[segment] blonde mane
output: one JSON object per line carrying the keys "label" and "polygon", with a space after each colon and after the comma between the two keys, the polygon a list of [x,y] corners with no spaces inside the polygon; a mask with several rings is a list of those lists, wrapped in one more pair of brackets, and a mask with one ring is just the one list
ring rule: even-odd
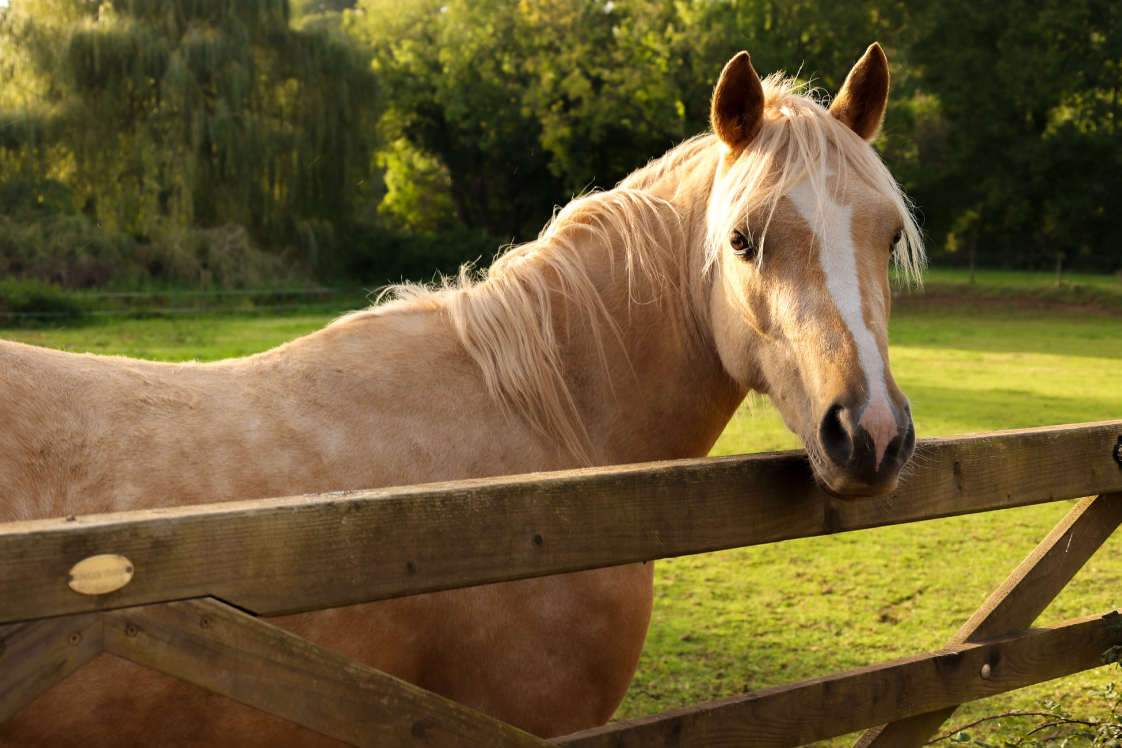
{"label": "blonde mane", "polygon": [[[589,270],[587,261],[594,250],[605,250],[614,275],[617,255],[622,254],[629,303],[671,303],[681,312],[690,292],[687,238],[691,233],[670,202],[649,192],[657,183],[687,174],[701,155],[712,155],[719,142],[710,133],[691,138],[621,181],[617,189],[580,196],[554,215],[537,240],[507,248],[480,278],[469,265],[434,287],[411,284],[394,285],[382,292],[393,300],[337,319],[335,325],[360,317],[422,309],[441,310],[448,315],[463,346],[481,370],[488,392],[503,408],[525,417],[535,431],[558,443],[584,466],[597,464],[593,446],[566,382],[555,313],[568,314],[574,309],[585,316],[605,368],[604,335],[622,336]],[[706,269],[711,267],[731,228],[762,205],[770,218],[783,192],[804,178],[812,178],[818,195],[827,193],[821,164],[836,162],[841,183],[853,172],[895,203],[900,214],[904,237],[894,256],[905,277],[917,279],[924,263],[921,239],[908,200],[872,148],[833,118],[812,94],[803,93],[793,81],[776,73],[763,81],[767,104],[765,124],[746,155],[738,159],[726,178],[727,189],[711,196],[705,235]],[[757,231],[761,255],[767,221]],[[688,325],[694,320],[691,308],[683,313]]]}
{"label": "blonde mane", "polygon": [[542,435],[558,442],[584,466],[596,465],[591,442],[567,385],[555,317],[575,311],[586,316],[601,362],[606,366],[605,333],[622,341],[622,334],[586,265],[590,252],[603,247],[612,273],[616,272],[617,255],[622,254],[622,270],[627,283],[629,303],[663,303],[680,306],[680,291],[686,285],[686,263],[682,248],[680,223],[670,203],[640,190],[621,187],[607,192],[596,192],[573,200],[555,215],[536,240],[510,248],[500,255],[481,278],[466,264],[455,278],[446,278],[436,287],[413,284],[397,284],[382,291],[393,299],[389,303],[344,316],[332,324],[343,323],[358,316],[437,308],[447,313],[462,344],[479,367],[490,395],[503,407],[518,412]]}

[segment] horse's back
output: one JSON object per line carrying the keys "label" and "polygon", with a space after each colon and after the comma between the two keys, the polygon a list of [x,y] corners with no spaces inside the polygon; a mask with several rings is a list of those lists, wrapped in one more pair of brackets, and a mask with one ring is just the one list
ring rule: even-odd
{"label": "horse's back", "polygon": [[0,522],[29,519],[483,477],[565,466],[557,453],[543,449],[540,439],[502,412],[486,390],[478,370],[436,312],[359,317],[256,356],[206,364],[167,364],[120,357],[67,353],[0,340],[0,497]]}

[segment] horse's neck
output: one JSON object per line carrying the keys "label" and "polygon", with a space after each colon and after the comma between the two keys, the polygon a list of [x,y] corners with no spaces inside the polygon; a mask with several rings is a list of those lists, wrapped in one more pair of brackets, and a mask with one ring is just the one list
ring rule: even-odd
{"label": "horse's neck", "polygon": [[555,304],[555,317],[564,316],[566,321],[554,320],[566,329],[561,335],[567,384],[575,400],[598,462],[617,463],[705,456],[746,394],[726,373],[717,355],[708,326],[707,284],[702,275],[701,238],[704,234],[704,199],[683,193],[706,189],[696,184],[677,184],[651,190],[657,196],[666,195],[661,209],[673,215],[677,229],[648,251],[673,253],[669,274],[679,267],[683,271],[661,283],[646,281],[619,271],[627,266],[621,242],[596,247],[586,255],[590,262],[606,263],[616,271],[590,272],[620,333],[600,332],[604,357],[589,326],[595,324],[590,317],[567,314],[563,303]]}

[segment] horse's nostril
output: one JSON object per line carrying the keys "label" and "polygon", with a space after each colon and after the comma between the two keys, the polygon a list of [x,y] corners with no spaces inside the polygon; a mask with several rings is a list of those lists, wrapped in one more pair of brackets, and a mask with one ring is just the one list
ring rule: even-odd
{"label": "horse's nostril", "polygon": [[853,448],[852,440],[841,418],[843,410],[842,406],[836,405],[829,409],[823,418],[819,430],[819,441],[827,456],[838,465],[846,465],[851,457]]}
{"label": "horse's nostril", "polygon": [[901,445],[898,458],[901,463],[906,462],[911,456],[915,447],[916,439],[916,435],[913,421],[909,417],[907,423],[907,430]]}

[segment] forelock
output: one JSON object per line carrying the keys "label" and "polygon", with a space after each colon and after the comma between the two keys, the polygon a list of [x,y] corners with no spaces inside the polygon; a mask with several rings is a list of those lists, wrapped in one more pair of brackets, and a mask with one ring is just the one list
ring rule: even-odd
{"label": "forelock", "polygon": [[[765,98],[764,121],[756,138],[738,155],[715,185],[708,209],[705,268],[709,271],[714,267],[732,229],[747,229],[759,249],[757,261],[762,261],[765,251],[768,228],[780,200],[793,186],[808,178],[815,193],[825,198],[827,166],[843,188],[848,179],[858,178],[889,200],[899,214],[904,239],[894,255],[898,270],[908,282],[918,283],[926,262],[921,233],[914,216],[914,206],[873,148],[829,113],[819,89],[809,89],[780,72],[763,79]],[[713,147],[723,147],[713,138]],[[756,216],[749,224],[750,213]]]}

